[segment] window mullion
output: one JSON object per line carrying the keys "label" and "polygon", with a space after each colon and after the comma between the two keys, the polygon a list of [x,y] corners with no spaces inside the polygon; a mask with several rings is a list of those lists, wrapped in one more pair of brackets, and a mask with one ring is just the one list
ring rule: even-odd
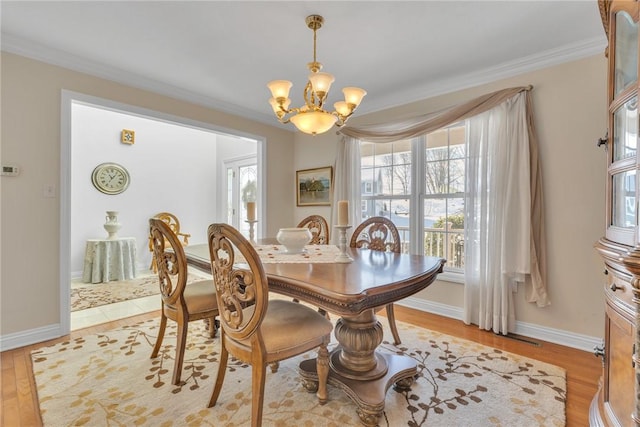
{"label": "window mullion", "polygon": [[410,222],[410,234],[411,238],[409,250],[411,254],[424,254],[424,215],[424,199],[425,153],[426,135],[412,139],[412,155],[411,172],[412,176],[411,185]]}

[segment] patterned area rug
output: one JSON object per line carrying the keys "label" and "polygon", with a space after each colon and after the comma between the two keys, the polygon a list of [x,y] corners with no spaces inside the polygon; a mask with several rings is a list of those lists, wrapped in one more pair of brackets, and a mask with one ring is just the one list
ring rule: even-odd
{"label": "patterned area rug", "polygon": [[[223,426],[246,426],[250,424],[251,392],[251,367],[231,359],[217,407],[206,408],[212,390],[219,354],[219,338],[208,339],[203,322],[192,322],[182,377],[184,383],[179,386],[170,385],[175,348],[175,329],[171,321],[160,355],[155,360],[148,359],[157,331],[158,320],[151,320],[102,334],[87,336],[34,351],[32,358],[42,417],[45,426]],[[380,351],[407,355],[418,362],[418,376],[410,392],[398,392],[390,388],[386,397],[384,416],[380,420],[380,426],[519,426],[565,426],[566,373],[561,368],[435,332],[397,322],[404,345],[397,347],[385,340]],[[315,354],[310,353],[281,363],[277,373],[267,372],[263,426],[361,426],[352,401],[339,389],[329,385],[329,402],[321,407],[314,395],[303,390],[297,371],[298,362]],[[385,337],[391,336],[385,325]]]}
{"label": "patterned area rug", "polygon": [[[70,292],[71,306],[71,311],[77,311],[108,304],[159,294],[158,275],[149,273],[141,275],[134,279],[123,281],[112,281],[103,283],[91,284],[84,284],[81,279],[72,280]],[[202,280],[205,276],[195,275],[189,272],[187,284],[197,280]]]}

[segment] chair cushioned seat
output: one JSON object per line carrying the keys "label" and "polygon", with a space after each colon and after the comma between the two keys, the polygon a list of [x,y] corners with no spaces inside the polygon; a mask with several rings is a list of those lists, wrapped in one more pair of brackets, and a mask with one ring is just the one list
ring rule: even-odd
{"label": "chair cushioned seat", "polygon": [[262,328],[265,346],[269,353],[285,352],[290,349],[302,346],[307,342],[317,341],[317,337],[330,334],[333,329],[332,323],[316,311],[302,304],[284,300],[270,299],[267,312],[262,324]]}
{"label": "chair cushioned seat", "polygon": [[215,293],[215,289],[212,280],[204,280],[189,284],[185,287],[184,294],[185,303],[187,304],[188,310],[191,314],[203,311],[207,311],[212,309],[212,307],[217,307],[217,303]]}

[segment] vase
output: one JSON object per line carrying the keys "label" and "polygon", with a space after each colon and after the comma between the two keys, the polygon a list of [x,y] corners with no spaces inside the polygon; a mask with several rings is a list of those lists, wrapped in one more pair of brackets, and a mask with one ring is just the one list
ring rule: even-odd
{"label": "vase", "polygon": [[103,225],[108,234],[107,240],[117,239],[117,231],[121,228],[121,224],[118,221],[118,211],[106,211],[107,216],[106,217],[106,221],[104,225]]}
{"label": "vase", "polygon": [[308,228],[281,228],[278,232],[276,236],[277,241],[285,247],[287,253],[296,254],[304,252],[304,246],[310,242],[312,238],[312,234]]}

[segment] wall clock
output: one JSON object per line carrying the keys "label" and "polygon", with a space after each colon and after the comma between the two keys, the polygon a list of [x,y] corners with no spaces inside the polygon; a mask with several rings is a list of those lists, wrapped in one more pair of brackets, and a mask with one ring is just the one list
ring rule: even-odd
{"label": "wall clock", "polygon": [[93,171],[92,176],[92,182],[96,189],[105,194],[113,195],[122,193],[126,190],[130,182],[130,176],[126,168],[118,164],[109,162],[98,165]]}

